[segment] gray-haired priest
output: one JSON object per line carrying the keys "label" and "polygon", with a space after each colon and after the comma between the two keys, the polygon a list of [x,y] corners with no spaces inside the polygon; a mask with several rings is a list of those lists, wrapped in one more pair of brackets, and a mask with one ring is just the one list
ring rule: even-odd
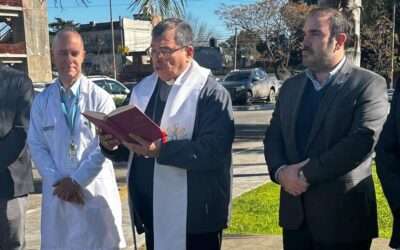
{"label": "gray-haired priest", "polygon": [[212,250],[221,248],[222,231],[227,225],[231,191],[231,152],[234,135],[234,127],[230,97],[228,92],[213,79],[209,70],[200,66],[193,60],[192,31],[190,26],[181,20],[172,18],[164,20],[153,29],[151,46],[149,49],[155,73],[141,81],[133,90],[130,103],[136,105],[168,133],[168,141],[164,144],[160,141],[148,142],[135,135],[131,135],[137,144],[119,142],[110,135],[101,134],[101,142],[104,154],[113,159],[126,159],[131,152],[129,182],[129,189],[132,206],[132,218],[138,232],[145,232],[147,249],[165,249],[182,250],[205,249]]}

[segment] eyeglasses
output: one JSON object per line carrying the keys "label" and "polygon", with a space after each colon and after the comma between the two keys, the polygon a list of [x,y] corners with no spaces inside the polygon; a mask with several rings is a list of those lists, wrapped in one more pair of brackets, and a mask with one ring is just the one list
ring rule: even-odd
{"label": "eyeglasses", "polygon": [[173,49],[168,47],[161,47],[158,49],[154,49],[151,47],[150,47],[146,50],[147,54],[151,57],[154,56],[161,55],[165,57],[169,57],[174,53],[177,51],[187,47],[188,46],[184,46]]}

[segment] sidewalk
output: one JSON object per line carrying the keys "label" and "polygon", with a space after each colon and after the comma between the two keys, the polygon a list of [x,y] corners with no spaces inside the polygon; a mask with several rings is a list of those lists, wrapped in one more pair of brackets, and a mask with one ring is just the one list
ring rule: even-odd
{"label": "sidewalk", "polygon": [[[282,244],[282,236],[275,236],[271,235],[265,236],[247,236],[239,235],[237,236],[224,236],[222,249],[225,250],[279,250],[283,249]],[[389,250],[388,244],[388,240],[379,238],[379,239],[374,240],[372,245],[371,250]]]}
{"label": "sidewalk", "polygon": [[[269,181],[266,167],[264,162],[263,149],[261,142],[242,141],[235,143],[234,147],[233,168],[234,177],[233,182],[233,198],[251,190]],[[282,249],[282,240],[281,236],[267,235],[258,236],[248,235],[224,235],[222,250],[278,250]],[[35,250],[39,249],[40,243],[40,211],[41,195],[39,193],[30,196],[30,200],[27,218],[27,226],[26,230],[27,250]],[[127,188],[125,183],[126,169],[121,167],[115,167],[116,174],[119,185],[123,211],[123,228],[128,247],[126,249],[130,250],[133,249],[133,238],[131,228],[131,224],[129,216],[127,197]],[[382,239],[378,239],[373,242],[372,250],[387,250],[388,240]],[[143,246],[144,242],[144,234],[137,236],[138,246]],[[35,179],[38,183],[39,179],[36,171],[34,171]]]}

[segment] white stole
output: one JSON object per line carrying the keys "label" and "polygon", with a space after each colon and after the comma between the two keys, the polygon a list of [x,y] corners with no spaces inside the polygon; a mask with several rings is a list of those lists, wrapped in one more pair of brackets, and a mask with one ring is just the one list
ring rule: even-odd
{"label": "white stole", "polygon": [[[153,212],[154,250],[185,250],[186,248],[188,193],[187,188],[187,170],[177,167],[159,164],[156,159],[154,168],[153,199]],[[187,139],[191,140],[193,132],[199,95],[201,90],[204,86],[211,71],[200,66],[193,60],[187,71],[178,77],[171,89],[167,100],[161,121],[160,128],[167,130],[168,141]],[[153,74],[145,78],[139,85],[134,88],[131,96],[130,103],[135,105],[144,112],[155,89],[158,78],[157,73]],[[129,166],[131,165],[132,156],[131,154]]]}

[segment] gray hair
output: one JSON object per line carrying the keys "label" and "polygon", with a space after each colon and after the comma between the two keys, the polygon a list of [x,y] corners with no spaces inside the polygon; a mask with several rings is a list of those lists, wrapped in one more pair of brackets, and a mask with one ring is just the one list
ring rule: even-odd
{"label": "gray hair", "polygon": [[54,48],[54,46],[59,39],[63,39],[61,38],[67,33],[71,33],[77,36],[78,36],[82,43],[83,48],[84,46],[84,44],[83,39],[79,32],[74,28],[69,26],[67,26],[57,32],[52,41],[52,48]]}
{"label": "gray hair", "polygon": [[322,7],[317,7],[319,8],[312,9],[309,14],[309,17],[317,15],[327,15],[329,16],[330,26],[330,40],[331,40],[341,33],[342,33],[346,34],[347,38],[346,45],[351,44],[352,42],[352,26],[348,19],[348,17],[343,13],[337,10],[332,8]]}
{"label": "gray hair", "polygon": [[193,41],[193,33],[192,29],[189,24],[182,20],[177,18],[169,18],[162,21],[156,25],[153,29],[152,34],[152,38],[159,38],[167,31],[171,30],[175,30],[175,41],[177,45],[182,46],[188,46],[192,45]]}

